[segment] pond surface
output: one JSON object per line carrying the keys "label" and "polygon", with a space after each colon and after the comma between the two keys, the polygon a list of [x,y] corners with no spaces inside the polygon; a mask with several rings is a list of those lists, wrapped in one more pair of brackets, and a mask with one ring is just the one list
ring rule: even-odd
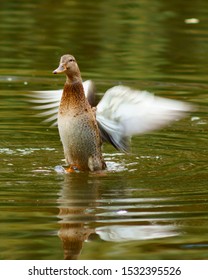
{"label": "pond surface", "polygon": [[[18,0],[1,0],[0,8],[0,158],[0,259],[208,259],[208,127],[207,109],[208,105],[208,38],[207,1],[166,1],[162,0],[138,1],[94,1],[40,0],[34,1]],[[53,76],[52,72],[57,66],[61,55],[69,52],[75,55],[80,66],[83,79],[93,79],[99,92],[103,92],[110,87],[121,83],[128,86],[153,92],[157,95],[189,102],[197,105],[196,111],[179,121],[174,123],[159,131],[133,138],[131,155],[125,155],[104,144],[104,156],[109,169],[102,175],[84,172],[69,174],[57,173],[57,166],[64,165],[62,148],[59,138],[57,128],[52,128],[40,118],[34,117],[36,112],[28,101],[32,91],[63,88],[64,76]]]}

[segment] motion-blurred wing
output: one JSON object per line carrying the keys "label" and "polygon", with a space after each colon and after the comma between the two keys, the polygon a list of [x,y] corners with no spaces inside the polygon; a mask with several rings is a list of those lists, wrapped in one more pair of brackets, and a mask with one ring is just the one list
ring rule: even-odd
{"label": "motion-blurred wing", "polygon": [[192,106],[184,102],[158,97],[146,91],[133,90],[125,86],[115,86],[107,91],[98,105],[96,113],[96,117],[104,139],[112,143],[116,148],[124,151],[128,151],[128,141],[131,136],[144,133],[161,128],[172,121],[182,118],[187,112],[192,110]]}

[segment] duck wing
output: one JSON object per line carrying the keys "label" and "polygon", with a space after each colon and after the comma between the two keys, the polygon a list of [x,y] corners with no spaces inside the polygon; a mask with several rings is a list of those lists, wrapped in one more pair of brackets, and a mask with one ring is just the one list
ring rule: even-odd
{"label": "duck wing", "polygon": [[[32,95],[29,96],[33,98],[29,101],[35,104],[34,109],[40,110],[44,111],[40,113],[36,116],[42,117],[46,117],[47,118],[43,121],[46,122],[52,122],[52,126],[58,125],[57,124],[57,118],[58,110],[62,95],[63,90],[61,89],[59,90],[39,91],[34,91]],[[89,102],[91,106],[94,106],[95,102],[95,88],[94,83],[90,80],[88,80],[83,82],[84,91],[85,95]]]}
{"label": "duck wing", "polygon": [[131,136],[149,132],[160,128],[173,121],[180,119],[188,112],[192,111],[193,107],[189,104],[184,102],[155,96],[154,94],[144,91],[134,90],[128,87],[119,85],[111,88],[105,92],[105,94],[97,106],[96,116],[103,140],[110,142],[115,147],[123,152],[127,152],[129,148],[129,141]]}

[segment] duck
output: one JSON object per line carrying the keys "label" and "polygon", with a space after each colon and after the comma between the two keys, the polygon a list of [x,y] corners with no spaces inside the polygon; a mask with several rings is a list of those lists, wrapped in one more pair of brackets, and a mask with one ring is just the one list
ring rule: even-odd
{"label": "duck", "polygon": [[58,129],[64,152],[65,159],[67,165],[66,172],[83,171],[92,171],[90,172],[105,170],[107,167],[102,152],[102,148],[103,142],[108,142],[121,152],[128,153],[130,148],[130,140],[132,136],[150,132],[161,128],[173,121],[179,120],[194,108],[187,102],[156,96],[147,91],[136,90],[124,85],[116,85],[107,90],[99,102],[95,107],[95,88],[94,83],[90,80],[83,82],[78,64],[74,56],[70,54],[66,54],[61,57],[58,68],[53,71],[53,74],[59,74],[63,73],[67,76],[63,90],[35,91],[31,102],[36,103],[35,109],[44,110],[37,115],[46,117],[45,122],[52,122],[52,125],[58,125]]}

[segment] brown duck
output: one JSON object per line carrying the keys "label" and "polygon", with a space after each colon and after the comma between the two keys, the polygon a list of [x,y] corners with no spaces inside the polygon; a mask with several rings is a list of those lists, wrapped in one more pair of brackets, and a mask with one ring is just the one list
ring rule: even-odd
{"label": "brown duck", "polygon": [[60,104],[58,114],[58,127],[61,140],[63,145],[66,162],[72,168],[76,168],[80,170],[88,170],[95,171],[105,169],[106,165],[103,159],[101,151],[101,146],[102,144],[97,122],[93,111],[85,95],[79,68],[74,57],[70,55],[65,55],[61,57],[59,67],[52,73],[56,74],[65,72],[66,76],[66,79]]}
{"label": "brown duck", "polygon": [[55,74],[62,73],[66,73],[66,81],[63,90],[42,91],[36,92],[35,99],[31,101],[44,104],[35,108],[46,110],[40,115],[49,116],[46,121],[52,121],[56,119],[58,110],[58,127],[60,136],[64,151],[66,162],[69,166],[68,171],[79,170],[85,170],[96,171],[105,169],[106,165],[102,155],[101,148],[103,140],[109,142],[117,149],[127,153],[129,146],[129,141],[131,136],[157,129],[167,124],[171,121],[179,119],[187,112],[192,110],[192,106],[184,102],[158,97],[146,91],[133,90],[125,86],[116,86],[109,89],[98,104],[97,107],[92,107],[94,91],[94,87],[92,81],[87,81],[83,83],[78,65],[75,59],[72,55],[62,55],[59,66],[53,73]]}

